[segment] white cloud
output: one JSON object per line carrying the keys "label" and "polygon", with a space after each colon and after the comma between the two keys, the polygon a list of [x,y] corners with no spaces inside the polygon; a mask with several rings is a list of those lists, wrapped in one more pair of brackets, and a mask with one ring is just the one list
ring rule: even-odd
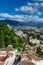
{"label": "white cloud", "polygon": [[43,0],[32,0],[34,1],[38,1],[42,2]]}
{"label": "white cloud", "polygon": [[40,7],[40,3],[36,2],[35,2],[33,6],[36,8],[39,8]]}
{"label": "white cloud", "polygon": [[37,12],[37,15],[41,16],[39,15],[43,14],[41,12]]}
{"label": "white cloud", "polygon": [[23,15],[13,15],[6,13],[0,13],[0,18],[1,16],[0,20],[10,19],[11,20],[23,21],[24,21],[23,18],[24,18]]}
{"label": "white cloud", "polygon": [[41,4],[37,2],[31,3],[30,2],[26,4],[28,5],[26,6],[32,6],[39,7],[40,5]]}
{"label": "white cloud", "polygon": [[13,16],[7,13],[0,13],[1,18],[2,17],[7,17],[5,18],[9,17],[7,18],[12,18]]}
{"label": "white cloud", "polygon": [[24,22],[29,21],[40,22],[38,21],[43,22],[43,18],[38,17],[37,15],[35,16],[29,15],[31,16],[25,15],[14,15],[13,20],[21,21]]}
{"label": "white cloud", "polygon": [[40,4],[43,8],[43,3],[41,3]]}
{"label": "white cloud", "polygon": [[[27,13],[33,14],[36,13],[37,15],[39,14],[40,16],[41,14],[39,10],[39,8],[43,6],[43,3],[38,3],[38,2],[30,3],[31,2],[27,3],[25,6],[22,6],[18,8],[15,8],[16,11],[26,12]],[[38,12],[39,12],[39,13]],[[38,14],[37,14],[38,13]]]}
{"label": "white cloud", "polygon": [[23,6],[19,8],[16,8],[16,11],[20,11],[24,12],[28,13],[27,12],[32,14],[38,11],[37,9],[32,7],[33,6]]}
{"label": "white cloud", "polygon": [[[43,22],[43,18],[38,17],[40,16],[34,15],[29,15],[31,16],[27,15],[13,15],[6,13],[7,14],[3,13],[0,13],[0,18],[1,16],[3,20],[4,19],[8,19],[7,18],[11,20],[15,20],[24,22],[29,21],[31,21],[40,22],[38,21]],[[39,12],[39,14],[40,14],[40,13]],[[1,21],[1,18],[0,19]]]}
{"label": "white cloud", "polygon": [[33,3],[29,3],[31,2],[27,3],[28,6],[33,6]]}
{"label": "white cloud", "polygon": [[19,8],[15,8],[16,11],[19,11]]}

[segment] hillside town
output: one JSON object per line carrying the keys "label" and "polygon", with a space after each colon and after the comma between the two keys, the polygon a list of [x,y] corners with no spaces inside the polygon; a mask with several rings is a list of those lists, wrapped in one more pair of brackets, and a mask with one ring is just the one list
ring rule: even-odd
{"label": "hillside town", "polygon": [[0,65],[43,65],[43,0],[0,0]]}
{"label": "hillside town", "polygon": [[[30,30],[25,29],[27,30],[23,29],[14,29],[13,27],[14,32],[16,35],[16,37],[23,37],[24,39],[24,41],[21,47],[19,48],[21,49],[16,48],[19,46],[15,47],[14,48],[12,44],[10,44],[6,47],[0,48],[0,65],[26,65],[24,64],[28,65],[26,64],[30,65],[28,64],[33,65],[43,65],[43,33],[40,29],[34,28],[36,29],[30,28],[28,29]],[[10,30],[12,29],[12,27],[8,25],[7,25]],[[17,41],[17,40],[16,39],[16,41]],[[17,42],[17,44],[18,44],[18,43]]]}

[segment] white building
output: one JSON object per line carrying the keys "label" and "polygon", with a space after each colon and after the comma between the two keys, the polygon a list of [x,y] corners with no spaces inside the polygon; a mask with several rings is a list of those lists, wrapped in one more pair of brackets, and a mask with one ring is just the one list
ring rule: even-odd
{"label": "white building", "polygon": [[24,37],[28,36],[22,32],[24,31],[22,31],[18,30],[20,31],[15,31],[15,33],[17,36],[21,36],[22,37],[23,36]]}
{"label": "white building", "polygon": [[40,43],[40,39],[39,41],[36,37],[35,39],[31,38],[30,39],[29,41],[34,44],[39,45]]}
{"label": "white building", "polygon": [[21,31],[17,31],[15,32],[17,36],[22,36],[23,34],[23,32]]}
{"label": "white building", "polygon": [[36,60],[38,61],[32,60],[32,62],[36,65],[43,65],[43,60]]}
{"label": "white building", "polygon": [[[6,48],[0,48],[0,61],[5,61],[4,65],[13,65],[14,62],[16,58],[17,49],[14,49],[12,45],[10,45]],[[6,56],[6,60],[5,58]]]}

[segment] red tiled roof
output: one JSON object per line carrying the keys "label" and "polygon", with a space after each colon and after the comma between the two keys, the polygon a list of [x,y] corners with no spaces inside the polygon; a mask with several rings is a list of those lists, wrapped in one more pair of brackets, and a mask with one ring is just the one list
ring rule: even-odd
{"label": "red tiled roof", "polygon": [[22,58],[29,58],[25,55],[22,55]]}
{"label": "red tiled roof", "polygon": [[0,56],[0,61],[4,61],[5,59],[5,57],[4,56]]}

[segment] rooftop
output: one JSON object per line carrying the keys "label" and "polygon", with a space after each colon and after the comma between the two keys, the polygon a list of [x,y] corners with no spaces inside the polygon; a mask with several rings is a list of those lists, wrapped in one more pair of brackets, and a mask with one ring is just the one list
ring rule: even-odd
{"label": "rooftop", "polygon": [[0,51],[14,51],[15,49],[15,47],[14,49],[12,45],[8,45],[8,47],[6,48],[0,48]]}

